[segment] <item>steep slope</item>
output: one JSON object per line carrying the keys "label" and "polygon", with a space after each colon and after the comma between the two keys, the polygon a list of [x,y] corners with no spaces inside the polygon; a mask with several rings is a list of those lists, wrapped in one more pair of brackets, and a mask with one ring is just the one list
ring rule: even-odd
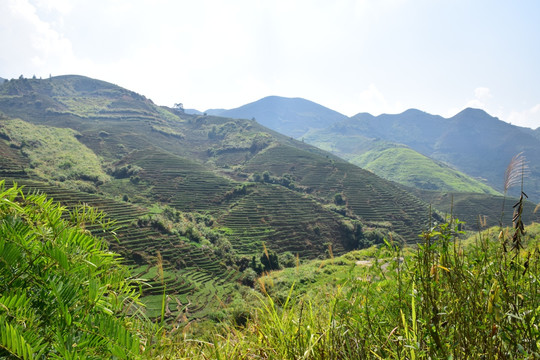
{"label": "steep slope", "polygon": [[386,179],[394,181],[404,185],[421,189],[432,190],[476,193],[499,194],[490,187],[479,181],[465,175],[440,162],[436,162],[429,158],[409,148],[403,147],[392,147],[381,150],[371,150],[360,155],[356,156],[352,156],[349,160],[354,164],[371,171],[380,176]]}
{"label": "steep slope", "polygon": [[[329,126],[338,121],[346,119],[346,116],[335,111],[305,99],[299,98],[287,98],[275,96],[269,96],[234,109],[212,112],[212,114],[232,118],[254,119],[261,124],[280,133],[296,138],[300,137],[310,129],[315,128],[324,128]],[[209,109],[206,113],[210,114]]]}
{"label": "steep slope", "polygon": [[[11,81],[0,87],[0,110],[13,119],[17,117],[31,123],[75,130],[77,140],[97,155],[108,178],[92,178],[78,172],[71,174],[76,189],[122,198],[150,207],[156,202],[183,211],[207,212],[216,219],[213,227],[226,233],[231,229],[231,245],[242,255],[261,251],[264,242],[270,248],[279,251],[286,237],[289,249],[302,249],[301,256],[313,257],[325,252],[330,243],[338,253],[364,243],[365,237],[354,225],[359,221],[373,222],[367,229],[378,227],[392,230],[412,242],[427,220],[425,204],[383,180],[342,161],[326,152],[267,129],[257,122],[212,116],[191,115],[158,106],[143,96],[109,83],[78,76],[62,76],[44,80],[22,79]],[[231,220],[250,208],[254,200],[257,204],[263,236],[254,237],[251,244],[243,245],[242,235],[248,225]],[[303,104],[305,112],[311,111],[315,104],[299,99],[266,98],[284,106],[285,111],[291,103]],[[27,143],[17,145],[9,136],[2,140],[24,157],[33,145]],[[349,203],[329,206],[337,192],[343,192]],[[299,208],[280,205],[284,199],[294,199]],[[269,179],[255,180],[266,170],[270,171]],[[57,178],[57,184],[64,187],[69,179]],[[253,180],[247,190],[241,188],[246,180]],[[47,163],[53,172],[58,165]],[[32,176],[40,175],[27,169]],[[329,122],[319,122],[319,127]],[[295,224],[302,224],[295,230]]]}
{"label": "steep slope", "polygon": [[267,172],[271,175],[291,178],[308,193],[325,201],[335,200],[338,193],[347,209],[351,211],[369,224],[389,227],[410,241],[414,241],[418,225],[425,226],[429,220],[429,213],[426,205],[413,196],[392,183],[385,181],[373,174],[344,161],[337,161],[321,158],[311,154],[303,152],[285,145],[278,145],[269,148],[251,159],[246,165],[247,170],[253,172]]}

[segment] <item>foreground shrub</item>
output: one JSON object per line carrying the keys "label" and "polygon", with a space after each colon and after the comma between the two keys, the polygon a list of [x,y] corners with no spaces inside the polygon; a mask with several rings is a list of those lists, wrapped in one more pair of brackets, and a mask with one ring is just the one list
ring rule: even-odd
{"label": "foreground shrub", "polygon": [[108,250],[105,242],[93,236],[84,228],[93,224],[105,232],[108,225],[102,213],[84,206],[69,212],[43,195],[26,195],[16,186],[6,189],[3,181],[0,181],[0,358],[28,359],[47,358],[70,359],[139,358],[145,344],[142,332],[144,321],[138,318],[138,296],[131,286],[127,269],[120,264],[119,258]]}

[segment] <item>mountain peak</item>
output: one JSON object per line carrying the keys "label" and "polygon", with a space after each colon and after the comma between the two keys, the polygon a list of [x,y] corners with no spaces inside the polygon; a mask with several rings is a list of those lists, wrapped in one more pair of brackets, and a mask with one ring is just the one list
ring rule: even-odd
{"label": "mountain peak", "polygon": [[492,118],[492,116],[488,114],[485,110],[481,109],[468,107],[461,111],[453,117],[463,116],[470,117],[488,117]]}
{"label": "mountain peak", "polygon": [[427,113],[418,109],[412,108],[410,108],[401,113],[401,115],[406,115],[427,114]]}

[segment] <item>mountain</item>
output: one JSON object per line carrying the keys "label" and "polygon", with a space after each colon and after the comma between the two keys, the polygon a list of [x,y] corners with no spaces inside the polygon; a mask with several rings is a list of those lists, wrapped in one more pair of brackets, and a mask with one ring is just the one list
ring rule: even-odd
{"label": "mountain", "polygon": [[[215,112],[212,114],[226,117],[248,119],[254,119],[260,124],[278,132],[295,138],[299,138],[312,128],[325,128],[338,121],[346,119],[346,116],[311,101],[300,98],[289,98],[274,96],[269,96],[234,109]],[[206,113],[210,114],[209,109]]]}
{"label": "mountain", "polygon": [[[279,192],[285,191],[289,197],[313,195],[309,198],[322,206],[339,192],[349,199],[351,208],[358,200],[370,202],[369,196],[374,200],[386,192],[389,202],[402,203],[401,197],[417,202],[405,192],[375,176],[314,147],[274,132],[251,120],[236,120],[223,117],[190,115],[158,106],[143,96],[109,83],[78,76],[62,76],[44,80],[22,79],[11,82],[0,88],[0,111],[12,118],[18,118],[33,124],[73,129],[77,140],[97,155],[108,167],[136,166],[140,168],[139,177],[152,187],[153,199],[175,206],[181,211],[203,210],[227,204],[219,199],[251,177],[269,172],[262,184],[255,182],[256,188],[288,182],[288,186],[277,186]],[[69,171],[61,178],[62,170],[52,171],[44,169],[51,162],[35,160],[26,166],[33,175],[56,174],[55,181],[66,182],[73,186],[85,181],[84,189],[90,187],[96,191],[106,193],[114,180],[91,175],[95,170],[85,173]],[[12,122],[9,127],[4,126],[4,137],[11,139],[13,149],[32,142],[31,138],[17,138],[22,124]],[[371,183],[376,191],[366,197],[355,194],[357,186],[366,186]],[[383,209],[378,216],[365,214],[358,208],[359,214],[368,221],[382,221]],[[403,227],[404,236],[413,239],[415,230]],[[46,133],[45,129],[26,127],[28,133]],[[54,165],[74,169],[67,159],[64,164]],[[268,246],[272,246],[271,236],[265,236]],[[33,142],[45,145],[45,140],[38,138]],[[37,146],[24,152],[36,151],[42,147]],[[55,133],[54,137],[74,135]],[[197,181],[197,188],[187,180]],[[130,191],[131,184],[122,190]],[[150,199],[140,199],[148,204]],[[264,190],[256,190],[257,195]],[[227,218],[223,212],[220,217]]]}
{"label": "mountain", "polygon": [[[248,284],[253,281],[252,273],[268,270],[270,254],[277,254],[281,261],[325,257],[382,242],[391,233],[394,240],[414,242],[429,220],[429,207],[416,196],[396,185],[322,150],[266,128],[256,121],[206,115],[192,115],[173,109],[158,106],[144,96],[109,83],[81,76],[70,75],[42,79],[18,79],[0,84],[0,179],[24,185],[27,192],[44,191],[71,210],[85,203],[107,212],[107,218],[117,222],[117,239],[108,238],[114,250],[119,252],[132,267],[134,277],[145,278],[151,286],[143,289],[150,316],[158,316],[164,289],[181,304],[191,304],[187,315],[191,318],[206,317],[223,302],[234,301],[238,281]],[[170,319],[182,315],[173,306]],[[164,271],[161,277],[158,264],[162,264]]]}
{"label": "mountain", "polygon": [[[347,120],[337,123],[326,129],[318,130],[306,135],[305,141],[318,145],[324,141],[324,148],[330,150],[334,148],[342,152],[341,157],[353,158],[363,154],[382,143],[400,143],[422,154],[485,183],[500,192],[503,192],[503,178],[505,171],[513,156],[522,151],[527,160],[530,172],[525,179],[525,190],[533,201],[540,202],[540,141],[531,132],[512,125],[493,117],[481,110],[468,108],[448,119],[412,109],[401,114],[373,116],[364,113],[358,114]],[[353,139],[363,144],[343,148],[353,143]],[[397,180],[397,176],[390,179]]]}
{"label": "mountain", "polygon": [[8,80],[0,77],[0,84],[1,84],[6,81]]}
{"label": "mountain", "polygon": [[186,109],[183,111],[187,114],[192,115],[203,115],[203,112],[200,111],[195,109]]}
{"label": "mountain", "polygon": [[[407,186],[423,186],[428,189],[437,189],[443,191],[463,191],[498,194],[495,190],[478,180],[472,178],[450,166],[433,160],[420,153],[429,149],[420,135],[413,149],[406,150],[399,144],[401,137],[406,140],[407,134],[413,131],[418,134],[427,132],[432,138],[438,135],[440,123],[444,121],[443,117],[430,115],[415,109],[408,110],[403,114],[406,121],[398,126],[394,124],[395,130],[391,141],[378,141],[386,136],[369,123],[376,117],[366,113],[357,114],[354,120],[347,118],[343,115],[303,99],[291,99],[275,97],[268,97],[229,111],[217,110],[214,114],[240,118],[254,118],[264,125],[277,131],[297,138],[301,137],[308,143],[335,154],[375,173],[389,180],[395,181]],[[376,119],[381,129],[387,127],[392,120],[392,115],[382,115]],[[389,147],[384,155],[384,160],[375,153],[386,149],[385,145]],[[368,164],[366,159],[373,159],[374,156],[379,158],[378,162]],[[363,121],[366,129],[360,129],[358,120]],[[389,154],[400,151],[399,156],[394,157]],[[422,173],[418,172],[419,161],[421,163]],[[393,166],[387,161],[394,162]],[[364,153],[370,151],[369,155]]]}
{"label": "mountain", "polygon": [[537,137],[536,138],[540,140],[540,127],[537,128],[537,129],[533,131],[533,136]]}

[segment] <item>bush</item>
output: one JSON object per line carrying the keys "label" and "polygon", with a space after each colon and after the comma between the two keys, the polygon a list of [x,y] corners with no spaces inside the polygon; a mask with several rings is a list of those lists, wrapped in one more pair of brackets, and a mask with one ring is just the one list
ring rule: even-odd
{"label": "bush", "polygon": [[286,268],[295,267],[296,265],[296,258],[293,253],[289,252],[291,251],[287,251],[279,255],[279,264],[284,267]]}
{"label": "bush", "polygon": [[6,190],[3,180],[0,182],[0,358],[138,358],[145,340],[140,333],[145,323],[137,318],[138,296],[128,280],[130,273],[121,263],[120,259],[109,251],[105,242],[92,236],[84,228],[85,224],[100,224],[105,232],[109,226],[103,214],[87,207],[81,207],[65,215],[65,209],[40,195],[25,195],[15,186]]}

